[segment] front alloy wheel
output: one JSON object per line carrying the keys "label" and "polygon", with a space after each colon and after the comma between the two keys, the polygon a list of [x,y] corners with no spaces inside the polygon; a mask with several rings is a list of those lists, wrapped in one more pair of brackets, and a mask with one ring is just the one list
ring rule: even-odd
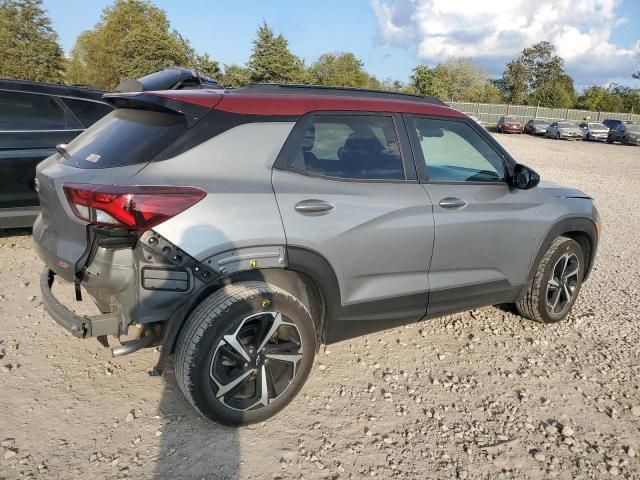
{"label": "front alloy wheel", "polygon": [[555,239],[541,257],[538,262],[532,279],[526,290],[516,302],[516,306],[521,316],[544,323],[556,322],[566,318],[578,296],[584,275],[585,269],[584,253],[581,246],[574,240],[568,237],[560,236]]}
{"label": "front alloy wheel", "polygon": [[547,284],[546,296],[547,300],[546,304],[549,311],[552,315],[557,315],[564,311],[567,306],[571,303],[576,292],[579,281],[580,265],[580,261],[575,253],[564,253],[558,260],[554,266],[551,275]]}

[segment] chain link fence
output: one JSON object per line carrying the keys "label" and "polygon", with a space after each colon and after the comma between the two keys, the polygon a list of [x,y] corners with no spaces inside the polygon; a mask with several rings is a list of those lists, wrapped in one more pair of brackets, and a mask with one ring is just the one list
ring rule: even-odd
{"label": "chain link fence", "polygon": [[552,122],[562,120],[575,120],[575,121],[588,119],[592,121],[601,121],[607,119],[629,120],[640,124],[640,114],[601,112],[589,111],[576,109],[552,108],[533,106],[501,104],[492,104],[461,102],[448,102],[449,106],[466,114],[475,116],[482,122],[488,124],[496,124],[501,116],[510,115],[516,116],[525,121],[532,119],[540,119]]}

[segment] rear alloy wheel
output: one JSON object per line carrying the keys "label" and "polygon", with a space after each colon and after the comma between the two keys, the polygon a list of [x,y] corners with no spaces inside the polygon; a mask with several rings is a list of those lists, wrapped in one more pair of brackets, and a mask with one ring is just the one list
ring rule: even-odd
{"label": "rear alloy wheel", "polygon": [[176,375],[180,388],[195,408],[209,419],[228,425],[240,425],[261,421],[272,416],[283,408],[292,400],[304,383],[311,369],[316,347],[315,328],[309,312],[301,302],[284,290],[263,282],[243,282],[225,287],[206,298],[193,312],[184,326],[176,347]]}
{"label": "rear alloy wheel", "polygon": [[525,294],[516,304],[519,313],[524,317],[544,323],[550,323],[560,321],[568,315],[578,295],[584,275],[584,254],[579,244],[572,239],[560,236],[554,241],[539,261],[533,280]]}

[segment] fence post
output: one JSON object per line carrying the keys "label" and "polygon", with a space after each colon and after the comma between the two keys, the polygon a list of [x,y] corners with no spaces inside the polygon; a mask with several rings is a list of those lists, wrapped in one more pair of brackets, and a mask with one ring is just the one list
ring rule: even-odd
{"label": "fence post", "polygon": [[538,115],[538,113],[540,102],[538,102],[536,108],[534,116],[534,119],[537,119]]}
{"label": "fence post", "polygon": [[507,115],[509,115],[510,111],[510,104],[507,104]]}
{"label": "fence post", "polygon": [[565,114],[564,119],[567,119],[568,117],[568,110],[570,109],[566,108],[565,110]]}

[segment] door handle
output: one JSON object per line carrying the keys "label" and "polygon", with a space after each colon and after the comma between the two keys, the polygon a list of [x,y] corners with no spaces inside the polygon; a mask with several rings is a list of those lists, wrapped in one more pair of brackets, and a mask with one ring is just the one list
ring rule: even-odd
{"label": "door handle", "polygon": [[311,199],[302,201],[296,204],[294,208],[299,213],[307,215],[320,214],[324,214],[328,213],[335,208],[333,204],[320,200],[315,200]]}
{"label": "door handle", "polygon": [[440,207],[449,209],[460,208],[467,206],[467,202],[460,198],[454,197],[446,197],[439,202]]}

